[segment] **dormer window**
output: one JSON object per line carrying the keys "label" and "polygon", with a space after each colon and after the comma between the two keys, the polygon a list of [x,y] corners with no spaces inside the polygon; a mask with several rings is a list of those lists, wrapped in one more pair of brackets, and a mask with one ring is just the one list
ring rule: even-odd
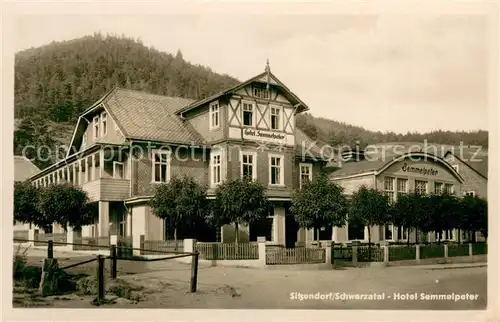
{"label": "dormer window", "polygon": [[95,116],[93,119],[93,135],[94,139],[100,138],[99,137],[99,116]]}
{"label": "dormer window", "polygon": [[269,99],[270,97],[270,91],[264,86],[258,85],[254,85],[253,88],[253,96],[257,98],[265,99]]}
{"label": "dormer window", "polygon": [[102,134],[102,136],[106,136],[107,132],[107,113],[105,112],[104,111],[101,115]]}
{"label": "dormer window", "polygon": [[253,126],[253,103],[247,102],[243,102],[243,125],[246,126]]}
{"label": "dormer window", "polygon": [[214,130],[219,128],[220,126],[220,116],[219,105],[218,101],[217,101],[210,103],[210,130]]}

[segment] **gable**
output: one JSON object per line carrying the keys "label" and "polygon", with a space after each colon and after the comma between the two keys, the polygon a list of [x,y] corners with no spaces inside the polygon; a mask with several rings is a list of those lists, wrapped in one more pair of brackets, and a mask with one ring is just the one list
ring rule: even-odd
{"label": "gable", "polygon": [[196,101],[184,107],[180,108],[177,112],[177,114],[184,116],[185,113],[200,106],[224,96],[236,93],[237,92],[241,94],[240,89],[244,88],[253,83],[267,84],[268,82],[273,86],[280,88],[281,92],[286,98],[289,103],[295,108],[297,113],[300,112],[306,111],[310,108],[301,100],[289,89],[273,74],[268,70],[238,85],[224,90],[216,94],[204,99]]}
{"label": "gable", "polygon": [[72,140],[67,155],[71,155],[75,153],[80,152],[96,144],[121,144],[125,142],[125,136],[110,112],[102,103],[89,110],[79,118],[75,128]]}

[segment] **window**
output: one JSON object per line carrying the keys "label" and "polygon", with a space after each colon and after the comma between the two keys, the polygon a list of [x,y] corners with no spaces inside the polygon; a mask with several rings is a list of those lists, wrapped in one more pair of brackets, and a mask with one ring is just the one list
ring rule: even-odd
{"label": "window", "polygon": [[124,164],[121,162],[115,162],[117,161],[113,162],[113,178],[118,179],[124,179]]}
{"label": "window", "polygon": [[222,179],[221,155],[221,154],[222,153],[213,153],[211,157],[211,181],[212,185],[216,185],[221,183]]}
{"label": "window", "polygon": [[300,166],[300,170],[299,185],[300,189],[302,187],[304,183],[311,181],[312,181],[312,164],[302,163],[298,166]]}
{"label": "window", "polygon": [[85,183],[86,181],[87,176],[86,175],[88,168],[87,170],[86,160],[84,159],[80,161],[80,173],[81,183]]}
{"label": "window", "polygon": [[475,191],[467,191],[469,192],[465,192],[464,195],[467,196],[475,196],[475,194],[476,196]]}
{"label": "window", "polygon": [[439,182],[435,182],[434,186],[434,190],[435,194],[442,194],[444,191],[444,187],[443,183]]}
{"label": "window", "polygon": [[69,168],[69,182],[73,184],[76,184],[74,176],[74,165]]}
{"label": "window", "polygon": [[427,192],[427,190],[428,182],[426,181],[415,180],[415,192],[421,194],[426,194]]}
{"label": "window", "polygon": [[452,165],[453,169],[458,173],[459,171],[459,166],[457,163],[456,165]]}
{"label": "window", "polygon": [[391,177],[384,177],[384,189],[383,194],[389,197],[389,200],[392,201],[394,200],[394,182],[395,178]]}
{"label": "window", "polygon": [[403,194],[407,194],[408,190],[408,180],[406,179],[397,178],[397,194],[398,196]]}
{"label": "window", "polygon": [[280,130],[280,112],[281,108],[279,107],[271,107],[270,110],[270,115],[271,121],[270,119],[271,129],[274,130]]}
{"label": "window", "polygon": [[408,229],[404,228],[406,227],[398,227],[398,232],[397,236],[400,237],[401,240],[407,240],[408,236]]}
{"label": "window", "polygon": [[102,132],[102,136],[105,136],[107,133],[107,114],[106,112],[102,112],[101,116]]}
{"label": "window", "polygon": [[[454,240],[454,236],[452,228],[451,230],[446,230],[442,231],[441,236],[441,240]],[[437,234],[436,239],[437,240],[439,236]]]}
{"label": "window", "polygon": [[85,159],[87,164],[86,181],[89,182],[93,180],[92,175],[93,170],[92,157],[88,157]]}
{"label": "window", "polygon": [[99,137],[99,116],[95,116],[93,119],[93,138],[96,139]]}
{"label": "window", "polygon": [[246,126],[253,126],[253,103],[243,102],[243,125]]}
{"label": "window", "polygon": [[63,171],[63,182],[68,183],[69,183],[69,168],[64,168]]}
{"label": "window", "polygon": [[210,103],[210,130],[218,129],[220,126],[220,120],[219,105],[218,101],[217,101]]}
{"label": "window", "polygon": [[241,152],[241,158],[240,156],[241,164],[241,177],[243,178],[247,178],[252,180],[256,180],[256,165],[255,167],[256,159],[256,153],[254,152]]}
{"label": "window", "polygon": [[283,185],[284,183],[283,160],[283,156],[271,155],[269,157],[269,163],[270,167],[269,172],[269,183],[272,185]]}
{"label": "window", "polygon": [[81,147],[84,148],[85,148],[87,143],[86,141],[86,137],[87,133],[85,132],[84,134],[83,132],[82,141]]}
{"label": "window", "polygon": [[270,95],[270,91],[265,87],[264,86],[254,85],[253,88],[253,96],[259,98],[265,99],[269,99]]}
{"label": "window", "polygon": [[153,153],[152,181],[156,183],[165,183],[169,181],[170,177],[170,151],[153,151],[152,155]]}
{"label": "window", "polygon": [[454,186],[455,185],[451,184],[446,183],[444,186],[445,188],[445,192],[448,194],[454,194]]}

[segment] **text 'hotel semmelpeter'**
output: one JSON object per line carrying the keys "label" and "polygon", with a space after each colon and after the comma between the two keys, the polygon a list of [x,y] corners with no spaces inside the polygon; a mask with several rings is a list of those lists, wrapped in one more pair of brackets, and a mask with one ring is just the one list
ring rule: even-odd
{"label": "text 'hotel semmelpeter'", "polygon": [[[267,195],[273,206],[266,222],[245,228],[251,241],[262,235],[274,243],[292,247],[298,242],[316,239],[313,232],[298,228],[289,211],[292,193],[306,179],[311,180],[326,164],[321,157],[319,149],[295,124],[295,115],[308,110],[308,106],[275,77],[267,66],[266,71],[236,86],[204,99],[196,101],[175,97],[167,97],[118,88],[113,89],[84,112],[78,119],[66,158],[29,178],[36,186],[43,186],[64,181],[79,185],[87,192],[92,202],[97,202],[99,215],[96,224],[82,227],[82,238],[114,235],[127,236],[144,235],[146,240],[162,240],[169,234],[161,220],[154,215],[148,204],[157,184],[166,183],[174,175],[190,175],[208,186],[208,196],[213,198],[216,186],[223,181],[245,176],[249,176],[267,186]],[[331,178],[351,192],[363,183],[393,195],[415,189],[431,192],[431,188],[460,191],[464,180],[444,158],[436,157],[410,166],[429,168],[429,173],[404,171],[401,167],[405,161],[403,157],[381,164],[370,162],[348,163]],[[234,236],[231,227],[225,227],[189,236],[204,241],[229,241]],[[334,238],[336,242],[364,238],[365,231],[351,232],[349,227],[328,229],[326,239]],[[374,234],[374,241],[392,238],[404,238],[389,226]],[[425,181],[420,177],[429,177],[433,180]],[[178,232],[179,239],[184,234]]]}

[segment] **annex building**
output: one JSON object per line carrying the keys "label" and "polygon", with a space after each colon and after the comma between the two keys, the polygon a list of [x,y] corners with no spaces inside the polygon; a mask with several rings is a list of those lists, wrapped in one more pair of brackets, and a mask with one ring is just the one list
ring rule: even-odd
{"label": "annex building", "polygon": [[[87,109],[79,118],[65,159],[31,176],[30,180],[39,187],[61,182],[68,182],[81,186],[98,206],[98,219],[93,225],[82,227],[82,237],[94,237],[114,235],[125,236],[145,235],[145,240],[162,240],[170,237],[162,221],[153,214],[148,204],[156,185],[168,182],[172,176],[187,174],[209,187],[208,195],[213,198],[216,187],[225,180],[248,176],[267,186],[267,196],[273,204],[267,221],[243,229],[239,237],[255,241],[257,236],[266,236],[268,241],[292,247],[296,242],[314,238],[310,232],[299,230],[289,211],[293,189],[298,188],[305,179],[311,180],[324,164],[317,149],[309,149],[305,155],[301,147],[311,145],[311,139],[295,126],[295,115],[308,110],[308,106],[272,73],[268,64],[264,72],[240,84],[204,99],[196,101],[177,97],[168,97],[119,88],[113,89]],[[231,240],[234,235],[232,226],[214,230],[207,227],[198,227],[197,231],[178,231],[178,238],[189,237],[202,241]]]}
{"label": "annex building", "polygon": [[[330,173],[330,179],[343,187],[346,195],[350,195],[363,186],[381,191],[393,201],[396,201],[398,197],[412,191],[424,194],[429,194],[446,192],[458,196],[462,195],[463,187],[467,183],[454,166],[439,156],[425,152],[407,152],[385,157],[378,155],[365,155],[362,150],[357,153],[351,152],[343,157],[344,161],[338,169]],[[371,240],[376,243],[383,241],[395,242],[404,241],[417,242],[417,234],[415,230],[409,230],[404,227],[388,226],[371,226]],[[332,238],[337,242],[357,241],[368,242],[368,228],[363,226],[354,226],[347,224],[343,227],[333,227]],[[441,240],[458,240],[458,230],[443,231]],[[430,242],[438,240],[438,236],[434,233],[428,234],[419,233],[419,242],[426,241]],[[465,232],[462,232],[461,241],[466,239]]]}

